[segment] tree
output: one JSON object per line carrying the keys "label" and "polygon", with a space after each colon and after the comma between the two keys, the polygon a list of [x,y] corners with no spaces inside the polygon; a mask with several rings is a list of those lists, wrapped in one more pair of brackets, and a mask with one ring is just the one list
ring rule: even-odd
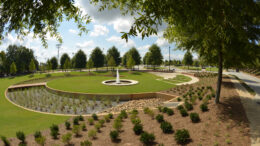
{"label": "tree", "polygon": [[188,66],[188,70],[190,65],[191,66],[193,63],[193,57],[191,53],[189,52],[191,51],[187,51],[184,56],[183,61],[182,61],[184,65]]}
{"label": "tree", "polygon": [[127,67],[132,70],[135,64],[135,62],[132,56],[129,56],[128,60],[127,61]]}
{"label": "tree", "polygon": [[90,73],[90,69],[94,67],[94,63],[93,63],[92,59],[88,59],[90,60],[87,62],[87,67],[89,70]]}
{"label": "tree", "polygon": [[128,36],[136,36],[140,33],[144,39],[144,37],[149,36],[158,32],[158,27],[163,22],[167,24],[167,28],[164,32],[164,37],[170,42],[176,42],[179,49],[195,51],[201,56],[205,56],[207,62],[212,62],[217,64],[218,68],[218,77],[215,103],[219,103],[219,99],[221,91],[222,75],[223,66],[238,67],[243,64],[250,63],[258,57],[260,49],[259,43],[260,35],[260,14],[260,6],[259,1],[250,0],[228,1],[224,0],[214,1],[181,1],[175,0],[162,2],[157,0],[151,0],[135,1],[125,0],[127,1],[116,0],[108,2],[107,0],[95,0],[96,3],[102,3],[100,6],[101,10],[108,8],[119,8],[125,14],[135,15],[135,20],[129,32],[123,33],[122,38],[128,40]]}
{"label": "tree", "polygon": [[32,59],[29,66],[29,71],[33,73],[36,71],[35,61]]}
{"label": "tree", "polygon": [[143,58],[143,63],[146,65],[152,64],[151,63],[150,57],[151,58],[150,56],[151,52],[147,52]]}
{"label": "tree", "polygon": [[[86,26],[90,21],[90,17],[83,14],[81,10],[75,6],[74,0],[56,1],[43,1],[45,0],[37,1],[39,0],[33,1],[19,1],[1,0],[0,3],[1,7],[0,8],[1,15],[0,24],[0,40],[3,40],[5,36],[3,35],[7,32],[14,32],[18,34],[18,35],[22,37],[28,35],[31,31],[33,34],[41,39],[44,46],[47,47],[47,34],[49,34],[57,39],[61,44],[62,39],[57,31],[60,24],[62,22],[65,20],[69,20],[73,19],[75,23],[77,23],[78,28],[80,31],[79,35],[83,32],[87,32]],[[16,19],[21,18],[23,19]]]}
{"label": "tree", "polygon": [[7,74],[6,69],[6,55],[4,51],[1,51],[0,54],[0,76],[5,74],[6,72]]}
{"label": "tree", "polygon": [[112,67],[111,68],[111,69],[115,67],[116,65],[115,58],[114,60],[113,56],[111,56],[108,61],[108,66]]}
{"label": "tree", "polygon": [[71,59],[67,58],[64,64],[63,69],[65,69],[66,72],[67,70],[68,69],[69,69],[71,65],[70,64],[70,60]]}
{"label": "tree", "polygon": [[127,52],[129,52],[128,55],[132,56],[133,59],[135,63],[135,65],[140,65],[141,61],[141,59],[140,55],[138,51],[135,47],[133,47]]}
{"label": "tree", "polygon": [[81,69],[86,67],[86,62],[87,58],[85,53],[81,50],[79,50],[75,55],[75,68],[77,68],[81,70]]}
{"label": "tree", "polygon": [[47,69],[48,71],[52,70],[52,63],[48,58],[47,63]]}
{"label": "tree", "polygon": [[10,73],[11,75],[15,75],[17,71],[17,70],[15,62],[13,62],[10,67]]}
{"label": "tree", "polygon": [[107,56],[106,57],[108,61],[112,56],[116,64],[115,66],[118,66],[121,62],[120,53],[116,47],[114,46],[107,51]]}
{"label": "tree", "polygon": [[127,52],[123,55],[122,60],[122,65],[127,66],[127,59],[129,52]]}
{"label": "tree", "polygon": [[155,44],[153,44],[149,49],[150,54],[149,57],[149,62],[152,63],[150,64],[154,66],[154,70],[156,65],[161,65],[163,61],[163,57],[161,53],[161,49]]}
{"label": "tree", "polygon": [[58,61],[56,57],[52,57],[50,60],[52,67],[52,68],[50,69],[55,70],[58,68]]}
{"label": "tree", "polygon": [[60,61],[60,65],[61,69],[69,69],[64,67],[64,66],[67,59],[68,59],[69,63],[70,62],[70,58],[68,54],[66,53],[64,53],[61,57]]}
{"label": "tree", "polygon": [[92,52],[90,56],[90,57],[94,64],[94,67],[98,68],[99,67],[103,67],[104,63],[104,56],[100,48],[98,47],[96,47]]}

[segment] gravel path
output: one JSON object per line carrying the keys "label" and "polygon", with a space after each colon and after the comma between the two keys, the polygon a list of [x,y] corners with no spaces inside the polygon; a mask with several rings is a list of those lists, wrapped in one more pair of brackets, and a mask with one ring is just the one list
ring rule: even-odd
{"label": "gravel path", "polygon": [[247,91],[237,80],[233,79],[232,80],[232,81],[235,85],[240,96],[241,100],[242,103],[246,112],[247,118],[248,118],[250,127],[251,143],[252,146],[259,146],[260,144],[260,104],[258,103],[260,100],[260,79],[257,78],[249,75],[248,74],[232,72],[225,72],[225,74],[230,74],[235,75],[241,79],[257,93],[255,96],[253,96],[247,92]]}

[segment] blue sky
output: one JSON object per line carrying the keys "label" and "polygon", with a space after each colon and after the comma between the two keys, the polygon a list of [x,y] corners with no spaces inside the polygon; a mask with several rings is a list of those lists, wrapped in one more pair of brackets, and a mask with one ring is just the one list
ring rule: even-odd
{"label": "blue sky", "polygon": [[[161,49],[164,59],[168,59],[168,47],[171,46],[171,59],[182,59],[184,52],[175,50],[175,44],[169,44],[162,36],[165,26],[161,26],[157,36],[151,36],[142,40],[140,36],[130,38],[127,44],[125,40],[121,39],[121,32],[127,32],[133,22],[133,16],[122,16],[119,10],[106,10],[102,12],[97,11],[98,6],[94,6],[89,4],[88,0],[76,0],[74,4],[81,8],[83,12],[91,16],[92,22],[87,25],[88,33],[83,35],[79,36],[76,24],[72,21],[63,22],[59,28],[59,32],[63,39],[63,42],[61,47],[60,54],[67,53],[71,56],[75,53],[80,49],[81,49],[89,56],[92,50],[97,46],[104,50],[104,54],[110,47],[115,46],[120,50],[121,56],[132,47],[136,47],[142,56],[147,52],[149,47],[153,44],[157,44]],[[57,55],[57,51],[56,46],[58,43],[55,38],[51,38],[49,35],[47,36],[48,42],[48,48],[43,47],[39,38],[33,38],[33,34],[31,33],[26,37],[22,40],[18,39],[16,34],[11,33],[6,36],[3,42],[0,46],[0,50],[5,50],[8,45],[12,44],[23,45],[34,50],[35,54],[40,62],[45,62],[47,59]]]}

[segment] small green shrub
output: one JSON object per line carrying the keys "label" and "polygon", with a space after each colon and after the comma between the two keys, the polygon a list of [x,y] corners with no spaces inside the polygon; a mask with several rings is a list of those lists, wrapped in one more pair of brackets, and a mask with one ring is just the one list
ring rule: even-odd
{"label": "small green shrub", "polygon": [[163,107],[162,112],[165,113],[168,111],[168,107]]}
{"label": "small green shrub", "polygon": [[147,114],[153,119],[154,119],[154,115],[155,115],[153,110],[149,110]]}
{"label": "small green shrub", "polygon": [[81,141],[80,146],[92,146],[92,142],[87,140],[86,140],[82,142]]}
{"label": "small green shrub", "polygon": [[198,113],[190,113],[190,118],[193,123],[198,123],[200,121],[200,117],[199,117]]}
{"label": "small green shrub", "polygon": [[126,119],[128,116],[127,112],[125,111],[127,110],[121,110],[120,115],[122,118]]}
{"label": "small green shrub", "polygon": [[69,145],[72,138],[72,134],[70,133],[66,133],[68,134],[62,135],[62,142],[65,144]]}
{"label": "small green shrub", "polygon": [[41,137],[42,135],[43,134],[39,131],[37,131],[34,133],[34,137],[35,139]]}
{"label": "small green shrub", "polygon": [[44,146],[45,142],[46,142],[46,138],[43,136],[41,136],[35,139],[36,143],[42,146]]}
{"label": "small green shrub", "polygon": [[199,100],[202,100],[204,98],[202,96],[198,96]]}
{"label": "small green shrub", "polygon": [[96,135],[96,133],[97,133],[95,129],[90,129],[92,130],[88,131],[88,137],[94,139],[95,139]]}
{"label": "small green shrub", "polygon": [[181,105],[180,105],[178,106],[177,107],[178,110],[184,109],[185,108]]}
{"label": "small green shrub", "polygon": [[206,99],[211,100],[212,99],[211,95],[207,95],[206,98]]}
{"label": "small green shrub", "polygon": [[118,131],[115,130],[110,132],[110,137],[112,141],[116,141],[117,140],[119,135]]}
{"label": "small green shrub", "polygon": [[132,114],[138,115],[136,114],[138,114],[138,110],[134,109],[133,109],[131,113]]}
{"label": "small green shrub", "polygon": [[136,118],[131,120],[132,124],[140,124],[141,122],[140,118]]}
{"label": "small green shrub", "polygon": [[181,100],[182,99],[178,97],[177,100],[178,101],[180,102]]}
{"label": "small green shrub", "polygon": [[94,113],[93,115],[92,113],[92,118],[97,121],[98,120],[98,116]]}
{"label": "small green shrub", "polygon": [[145,132],[144,131],[141,135],[140,140],[141,142],[147,145],[150,144],[154,142],[155,138],[154,134]]}
{"label": "small green shrub", "polygon": [[109,115],[105,115],[104,118],[107,123],[111,122],[110,121]]}
{"label": "small green shrub", "polygon": [[88,121],[89,125],[93,125],[94,123],[94,119],[92,118],[88,118]]}
{"label": "small green shrub", "polygon": [[120,131],[123,125],[122,124],[121,120],[119,119],[117,120],[115,120],[113,124],[113,128],[117,130],[118,131]]}
{"label": "small green shrub", "polygon": [[25,143],[25,136],[24,132],[20,131],[16,132],[16,137],[23,143]]}
{"label": "small green shrub", "polygon": [[78,125],[74,125],[72,129],[72,131],[75,135],[77,138],[80,134],[80,126]]}
{"label": "small green shrub", "polygon": [[182,109],[181,108],[180,113],[182,116],[183,117],[184,117],[188,116],[188,112],[184,109]]}
{"label": "small green shrub", "polygon": [[159,114],[156,116],[157,123],[158,122],[160,123],[164,121],[164,119],[163,115]]}
{"label": "small green shrub", "polygon": [[163,133],[172,133],[173,131],[173,129],[171,123],[165,121],[161,123],[160,128],[162,129]]}
{"label": "small green shrub", "polygon": [[79,125],[79,117],[74,117],[73,122],[74,125]]}
{"label": "small green shrub", "polygon": [[149,114],[147,113],[151,110],[147,107],[146,106],[143,110],[145,114]]}
{"label": "small green shrub", "polygon": [[81,115],[78,117],[79,121],[84,121],[84,117]]}
{"label": "small green shrub", "polygon": [[71,125],[69,121],[65,121],[65,126],[68,131],[71,127],[70,128]]}
{"label": "small green shrub", "polygon": [[202,112],[204,112],[208,111],[208,107],[206,103],[204,103],[200,105],[200,108]]}
{"label": "small green shrub", "polygon": [[10,146],[10,142],[5,136],[1,136],[1,140],[3,141],[4,145],[5,146]]}
{"label": "small green shrub", "polygon": [[81,129],[82,131],[86,131],[87,129],[86,128],[86,124],[84,123],[81,124]]}
{"label": "small green shrub", "polygon": [[59,127],[57,125],[53,124],[50,128],[51,134],[49,135],[51,135],[53,139],[57,139],[57,137],[59,133]]}
{"label": "small green shrub", "polygon": [[168,108],[167,112],[166,112],[169,116],[174,114],[174,111],[172,109]]}
{"label": "small green shrub", "polygon": [[46,74],[45,77],[49,78],[49,77],[53,76],[50,74]]}
{"label": "small green shrub", "polygon": [[156,108],[159,110],[157,111],[162,112],[163,107],[160,106]]}
{"label": "small green shrub", "polygon": [[96,123],[95,126],[96,130],[99,132],[100,132],[101,124],[100,123]]}
{"label": "small green shrub", "polygon": [[143,131],[143,125],[139,124],[135,124],[133,128],[133,130],[136,135],[140,135]]}
{"label": "small green shrub", "polygon": [[110,113],[108,115],[110,119],[113,119],[113,115],[114,114]]}
{"label": "small green shrub", "polygon": [[103,127],[105,122],[105,120],[104,119],[100,119],[98,122],[100,123],[101,127]]}
{"label": "small green shrub", "polygon": [[191,105],[189,102],[185,102],[184,104],[185,108],[189,111],[193,109],[192,103]]}
{"label": "small green shrub", "polygon": [[190,136],[188,130],[184,129],[180,130],[177,130],[174,137],[175,137],[176,142],[179,144],[185,144],[189,142],[190,140]]}

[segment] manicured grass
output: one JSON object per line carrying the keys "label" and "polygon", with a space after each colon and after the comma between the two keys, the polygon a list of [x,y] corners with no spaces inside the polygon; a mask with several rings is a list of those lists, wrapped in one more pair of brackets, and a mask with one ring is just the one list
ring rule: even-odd
{"label": "manicured grass", "polygon": [[[55,116],[43,114],[27,111],[15,106],[6,100],[4,93],[7,88],[11,85],[16,83],[30,79],[29,76],[22,76],[20,77],[16,77],[12,79],[8,78],[0,78],[0,130],[0,135],[3,135],[9,137],[14,137],[16,132],[18,131],[22,131],[26,133],[27,134],[35,132],[36,130],[40,130],[48,128],[51,124],[56,123],[56,124],[64,122],[65,120],[69,118],[70,117],[60,116]],[[40,75],[38,74],[33,77],[34,78],[44,77],[44,75]],[[61,74],[55,74],[55,76],[62,75],[63,75],[63,73]]]}
{"label": "manicured grass", "polygon": [[166,79],[168,80],[164,79],[164,80],[172,83],[177,84],[185,82],[188,82],[192,80],[190,77],[182,75],[177,75],[176,77],[171,79]]}
{"label": "manicured grass", "polygon": [[101,76],[88,76],[76,77],[72,77],[57,79],[50,81],[47,85],[52,88],[58,89],[59,90],[75,92],[94,93],[130,93],[151,92],[159,91],[163,90],[168,89],[174,86],[174,85],[157,80],[159,77],[149,73],[144,73],[138,72],[132,73],[124,72],[120,72],[121,78],[124,79],[130,79],[139,81],[139,83],[135,85],[127,86],[112,86],[104,85],[103,86],[102,81],[111,79],[115,79],[115,77]]}
{"label": "manicured grass", "polygon": [[205,69],[207,70],[205,71],[212,71],[217,72],[218,70],[218,68],[216,67],[210,67]]}
{"label": "manicured grass", "polygon": [[181,66],[177,68],[188,70],[201,70],[201,67],[197,67],[191,66],[187,67],[189,66]]}

